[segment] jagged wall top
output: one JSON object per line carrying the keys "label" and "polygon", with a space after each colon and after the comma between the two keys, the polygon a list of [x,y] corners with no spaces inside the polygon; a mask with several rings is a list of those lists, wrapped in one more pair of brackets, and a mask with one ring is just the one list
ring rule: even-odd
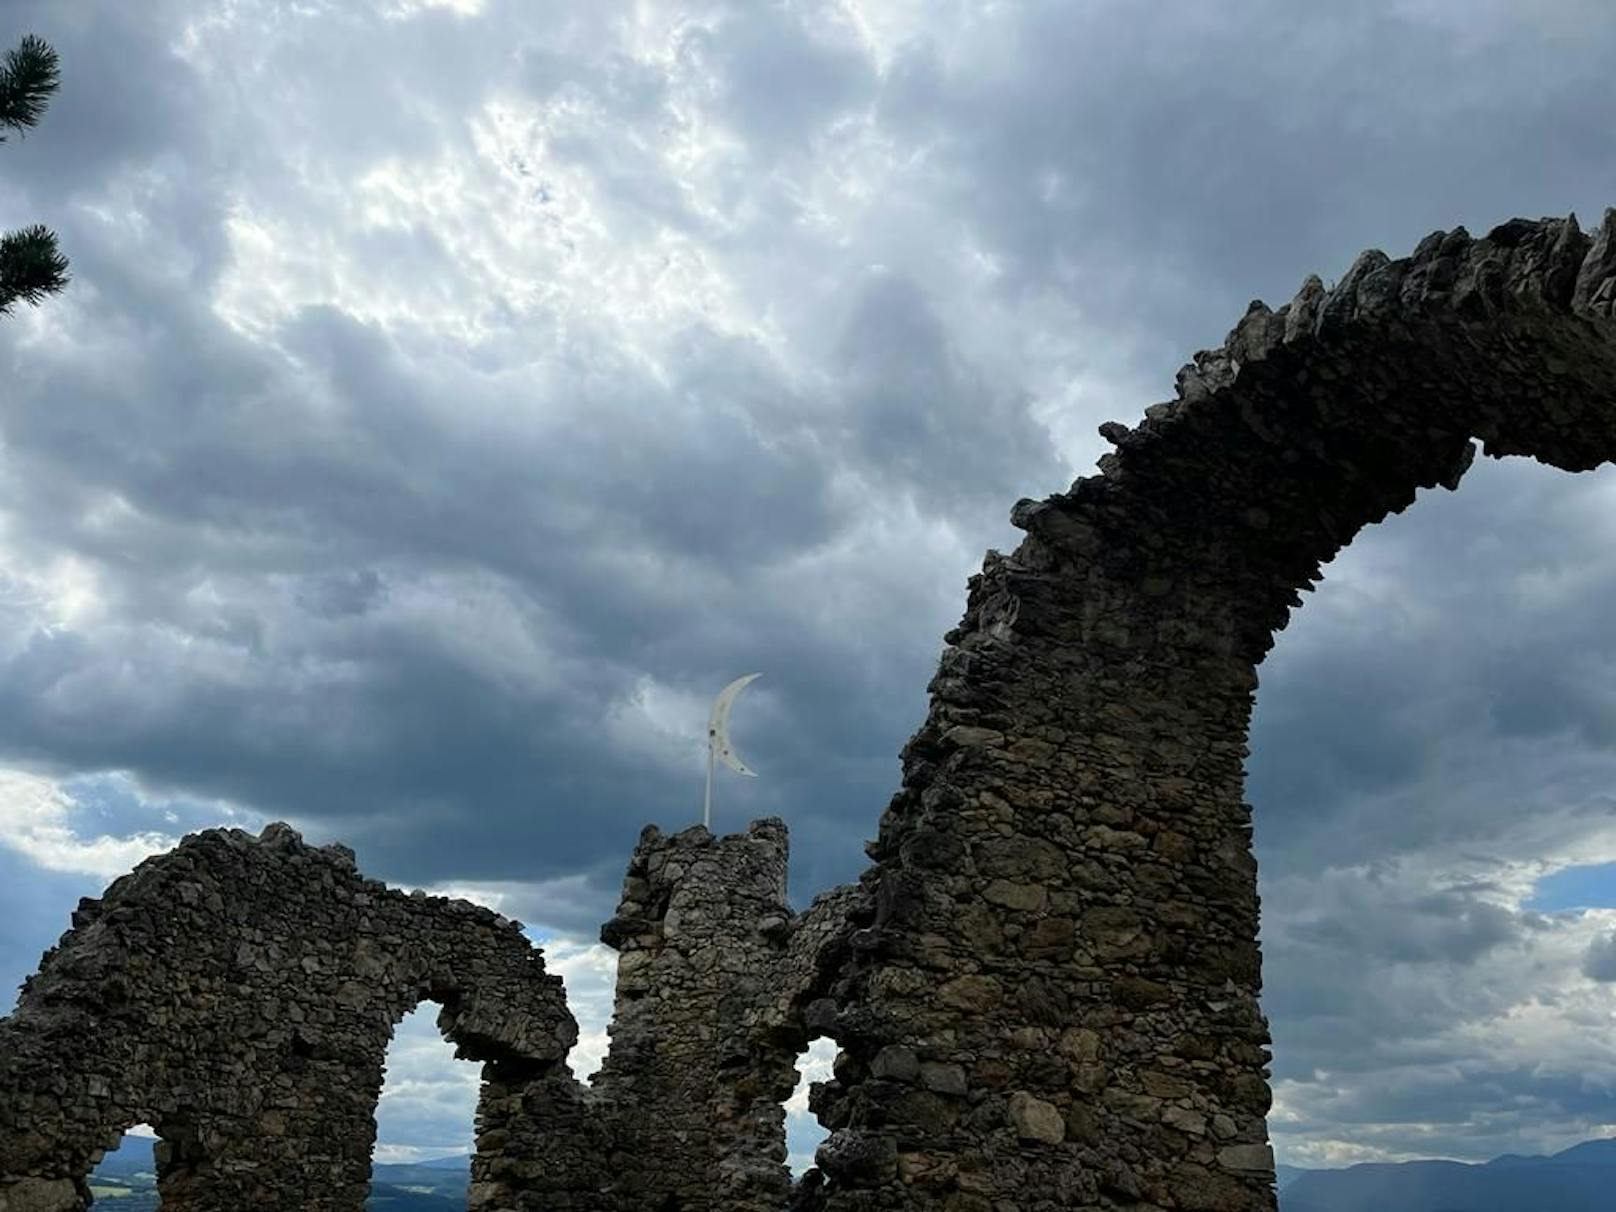
{"label": "jagged wall top", "polygon": [[1259,660],[1318,571],[1360,528],[1408,505],[1417,486],[1455,486],[1474,456],[1473,436],[1489,455],[1527,454],[1566,470],[1586,470],[1608,460],[1616,440],[1616,414],[1608,407],[1616,350],[1589,328],[1616,315],[1616,210],[1608,210],[1593,236],[1581,232],[1575,217],[1506,221],[1478,240],[1462,228],[1430,234],[1404,259],[1366,250],[1331,290],[1310,275],[1292,300],[1274,311],[1256,300],[1219,349],[1199,352],[1177,375],[1177,398],[1151,407],[1136,427],[1108,421],[1099,432],[1117,448],[1099,460],[1100,474],[1079,479],[1067,494],[1018,502],[1010,519],[1033,538],[1014,558],[1031,568],[1065,553],[1100,564],[1108,577],[1152,581],[1135,605],[1147,613],[1155,597],[1177,611],[1187,585],[1210,572],[1248,576],[1239,599],[1242,617],[1225,620],[1238,653]]}

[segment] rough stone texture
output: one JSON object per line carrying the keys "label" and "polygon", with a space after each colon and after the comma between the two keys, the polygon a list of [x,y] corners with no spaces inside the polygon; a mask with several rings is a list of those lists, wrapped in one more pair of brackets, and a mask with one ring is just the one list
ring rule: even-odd
{"label": "rough stone texture", "polygon": [[[1528,454],[1567,470],[1589,469],[1616,455],[1616,211],[1590,241],[1571,220],[1510,221],[1478,240],[1461,230],[1431,235],[1405,260],[1365,252],[1333,290],[1312,278],[1277,312],[1255,302],[1221,348],[1201,353],[1179,373],[1177,399],[1151,407],[1138,427],[1101,426],[1116,449],[1068,493],[1017,505],[1011,518],[1028,536],[1010,556],[990,551],[933,680],[929,719],[904,750],[904,785],[884,816],[864,885],[876,913],[831,992],[840,1008],[833,1032],[847,1057],[819,1104],[831,1127],[811,1207],[843,1212],[896,1208],[983,1212],[1118,1208],[1262,1212],[1275,1208],[1266,1138],[1268,1031],[1258,1005],[1257,895],[1242,767],[1257,666],[1320,569],[1359,529],[1409,505],[1420,487],[1456,486],[1480,437],[1489,455]],[[950,1094],[897,1079],[883,1058],[895,1044],[911,1049],[919,1067],[954,1065],[966,1080]],[[1059,1111],[1065,1134],[1045,1130],[1032,1098]]]}
{"label": "rough stone texture", "polygon": [[[560,1090],[554,1074],[508,1077],[500,1064],[489,1065],[479,1113],[479,1157],[474,1161],[472,1209],[783,1209],[790,1193],[782,1104],[797,1083],[796,1058],[810,1041],[806,1000],[833,954],[850,891],[823,898],[806,915],[794,915],[786,901],[787,847],[784,823],[772,818],[754,822],[746,833],[717,838],[700,825],[670,837],[648,826],[630,863],[617,913],[602,929],[602,940],[620,952],[609,1056],[589,1086]],[[534,1112],[561,1101],[580,1136],[556,1132],[553,1114]]]}
{"label": "rough stone texture", "polygon": [[[1011,518],[1028,536],[1010,556],[990,551],[938,666],[928,719],[904,750],[904,785],[883,816],[867,874],[796,917],[785,907],[785,827],[763,820],[742,836],[644,833],[604,939],[622,953],[611,1057],[589,1088],[558,1063],[574,1031],[554,984],[511,924],[467,905],[405,897],[354,875],[346,852],[309,850],[287,830],[201,834],[88,903],[0,1031],[0,1212],[83,1207],[82,1174],[122,1128],[144,1119],[162,1133],[165,1208],[356,1208],[363,1192],[382,1051],[394,1021],[424,996],[443,1000],[445,1033],[486,1065],[470,1206],[481,1211],[1046,1212],[1051,1209],[1273,1212],[1266,1024],[1258,1008],[1257,893],[1242,769],[1257,666],[1325,563],[1362,527],[1408,506],[1421,487],[1456,487],[1480,439],[1489,455],[1527,454],[1572,471],[1616,457],[1616,210],[1590,239],[1571,220],[1509,221],[1482,238],[1436,232],[1403,260],[1365,252],[1333,290],[1311,277],[1284,308],[1254,303],[1220,350],[1200,352],[1139,426],[1102,425],[1115,450],[1066,494],[1017,504]],[[840,1044],[832,1081],[815,1084],[809,1103],[832,1132],[801,1184],[787,1183],[779,1102],[793,1087],[792,1059],[818,1034]]]}
{"label": "rough stone texture", "polygon": [[0,1021],[0,1212],[57,1212],[89,1206],[85,1175],[127,1128],[144,1121],[158,1132],[159,1191],[165,1209],[359,1210],[365,1199],[385,1049],[398,1019],[425,999],[442,1003],[439,1024],[463,1057],[512,1061],[539,1071],[556,1066],[577,1036],[560,987],[515,924],[471,903],[396,892],[356,874],[349,850],[307,847],[286,825],[271,825],[257,840],[238,830],[204,831],[114,883],[99,901],[81,900],[70,930],[24,986],[16,1014]]}

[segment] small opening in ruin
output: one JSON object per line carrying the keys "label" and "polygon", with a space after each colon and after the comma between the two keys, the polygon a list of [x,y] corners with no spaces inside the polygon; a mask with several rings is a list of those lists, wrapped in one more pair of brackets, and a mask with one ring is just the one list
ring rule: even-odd
{"label": "small opening in ruin", "polygon": [[372,1155],[372,1184],[367,1207],[379,1209],[446,1206],[467,1207],[470,1156],[474,1148],[474,1118],[481,1077],[481,1065],[455,1058],[453,1047],[442,1037],[436,1022],[439,1006],[427,1001],[398,1022],[385,1057],[384,1079],[376,1114],[377,1136]]}
{"label": "small opening in ruin", "polygon": [[530,933],[533,942],[543,948],[546,971],[562,979],[565,1001],[579,1028],[578,1038],[565,1061],[578,1081],[591,1082],[602,1066],[609,1046],[608,1027],[611,1021],[617,989],[618,952],[598,942],[582,942],[573,938],[541,931]]}
{"label": "small opening in ruin", "polygon": [[812,1082],[830,1080],[838,1047],[833,1040],[821,1037],[813,1040],[797,1060],[798,1081],[792,1094],[783,1104],[786,1116],[787,1163],[795,1180],[799,1179],[814,1163],[815,1152],[828,1133],[808,1107],[809,1088]]}
{"label": "small opening in ruin", "polygon": [[148,1212],[161,1206],[157,1185],[155,1149],[159,1142],[156,1133],[149,1125],[139,1124],[125,1132],[117,1147],[108,1151],[93,1169],[88,1181],[97,1209],[110,1209],[114,1212]]}

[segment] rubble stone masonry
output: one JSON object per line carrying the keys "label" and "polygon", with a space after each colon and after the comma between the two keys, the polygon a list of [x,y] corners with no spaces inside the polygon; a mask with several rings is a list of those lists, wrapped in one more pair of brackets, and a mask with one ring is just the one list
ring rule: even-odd
{"label": "rubble stone masonry", "polygon": [[386,1047],[396,1023],[423,1000],[441,1003],[439,1024],[460,1055],[477,1060],[510,1060],[541,1070],[559,1065],[578,1034],[560,985],[514,923],[470,903],[403,893],[359,876],[344,847],[310,848],[286,825],[271,825],[258,839],[238,830],[207,830],[115,882],[99,901],[81,901],[70,931],[25,984],[16,1013],[0,1022],[0,1211],[46,1212],[87,1207],[86,1174],[127,1128],[145,1122],[158,1132],[158,1187],[164,1210],[358,1210],[364,1205]]}

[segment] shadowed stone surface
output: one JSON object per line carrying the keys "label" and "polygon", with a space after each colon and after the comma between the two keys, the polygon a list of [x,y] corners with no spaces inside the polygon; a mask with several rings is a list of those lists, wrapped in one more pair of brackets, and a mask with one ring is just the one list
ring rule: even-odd
{"label": "shadowed stone surface", "polygon": [[[203,833],[86,904],[0,1031],[0,1212],[82,1208],[84,1171],[125,1126],[145,1120],[162,1134],[165,1207],[357,1208],[364,1190],[382,1052],[393,1023],[423,996],[443,1000],[445,1034],[486,1065],[470,1203],[478,1211],[1043,1212],[1054,1209],[1273,1212],[1266,1023],[1260,1011],[1257,880],[1242,776],[1257,667],[1324,564],[1361,528],[1411,504],[1420,488],[1457,486],[1480,439],[1488,455],[1527,454],[1569,471],[1616,457],[1616,210],[1590,238],[1568,220],[1510,220],[1485,236],[1434,232],[1405,260],[1365,252],[1333,290],[1311,277],[1284,308],[1254,303],[1225,343],[1180,371],[1177,399],[1150,408],[1137,428],[1108,422],[1100,474],[1011,514],[1028,536],[1010,556],[990,551],[938,665],[927,721],[905,748],[903,786],[883,816],[867,874],[794,917],[785,904],[785,826],[765,819],[742,835],[643,833],[605,940],[622,954],[609,1060],[588,1088],[558,1063],[575,1033],[555,985],[510,922],[460,903],[406,897],[354,876],[346,851],[307,849],[287,830]],[[788,1183],[780,1104],[794,1085],[793,1060],[816,1034],[840,1044],[833,1081],[815,1084],[810,1103],[831,1132],[801,1184]]]}

